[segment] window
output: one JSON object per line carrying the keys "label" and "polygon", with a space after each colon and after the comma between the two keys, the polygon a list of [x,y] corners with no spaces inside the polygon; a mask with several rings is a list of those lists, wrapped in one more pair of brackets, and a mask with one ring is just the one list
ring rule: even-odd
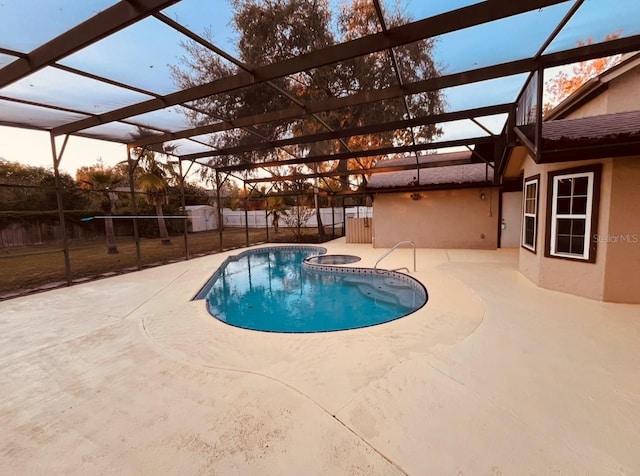
{"label": "window", "polygon": [[600,168],[583,169],[571,171],[554,172],[549,174],[550,197],[551,210],[550,217],[550,234],[547,245],[548,255],[595,262],[595,241],[590,239],[592,231],[596,229],[597,203],[600,178]]}
{"label": "window", "polygon": [[523,209],[522,234],[522,238],[521,242],[523,247],[531,251],[536,252],[537,224],[538,199],[539,181],[539,175],[525,179],[524,184]]}

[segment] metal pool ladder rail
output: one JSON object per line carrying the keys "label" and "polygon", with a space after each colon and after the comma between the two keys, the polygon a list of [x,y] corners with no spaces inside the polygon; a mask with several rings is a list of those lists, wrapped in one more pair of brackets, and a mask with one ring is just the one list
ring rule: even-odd
{"label": "metal pool ladder rail", "polygon": [[[414,241],[401,241],[396,243],[393,247],[382,256],[378,259],[374,266],[374,270],[377,272],[382,272],[387,270],[378,270],[377,266],[382,260],[394,251],[394,250],[402,245],[411,244],[413,248],[413,271],[416,272],[416,246]],[[406,269],[408,273],[411,271],[406,267],[401,267],[390,271],[398,271],[402,269]]]}

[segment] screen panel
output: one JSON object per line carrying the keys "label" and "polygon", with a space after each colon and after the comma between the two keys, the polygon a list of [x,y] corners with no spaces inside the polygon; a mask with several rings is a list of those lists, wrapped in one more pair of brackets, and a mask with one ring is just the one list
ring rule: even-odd
{"label": "screen panel", "polygon": [[640,34],[640,3],[636,0],[586,0],[583,4],[564,27],[544,52],[545,54],[552,53],[574,48],[581,44],[598,43],[615,38],[622,38]]}
{"label": "screen panel", "polygon": [[1,89],[0,95],[17,99],[21,99],[52,106],[67,108],[91,114],[99,114],[107,111],[150,99],[150,96],[79,75],[71,73],[52,67],[46,67]]}
{"label": "screen panel", "polygon": [[63,59],[61,64],[139,88],[160,95],[171,93],[179,89],[172,76],[171,66],[179,63],[183,50],[180,42],[187,42],[188,38],[154,18],[149,17],[109,36]]}
{"label": "screen panel", "polygon": [[30,128],[35,128],[47,130],[74,121],[83,119],[89,116],[68,112],[6,100],[0,99],[0,123],[2,124]]}
{"label": "screen panel", "polygon": [[38,47],[113,5],[117,3],[117,0],[93,0],[89,1],[67,0],[46,1],[38,0],[5,0],[0,3],[0,30],[2,34],[0,38],[0,47],[17,51],[23,53],[28,53]]}

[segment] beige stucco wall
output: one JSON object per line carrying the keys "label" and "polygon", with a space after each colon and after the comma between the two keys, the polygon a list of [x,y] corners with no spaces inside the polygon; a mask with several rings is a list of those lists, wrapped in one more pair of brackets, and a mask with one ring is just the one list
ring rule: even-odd
{"label": "beige stucco wall", "polygon": [[[497,249],[498,189],[489,188],[483,189],[464,189],[421,192],[422,200],[412,200],[409,193],[391,193],[375,195],[373,203],[374,247],[388,248],[403,240],[412,240],[421,248]],[[480,200],[481,193],[485,193],[485,200]]]}
{"label": "beige stucco wall", "polygon": [[640,110],[640,89],[637,84],[640,84],[640,66],[626,72],[617,78],[611,80],[608,84],[607,90],[569,114],[565,118],[577,118],[586,117],[603,114]]}
{"label": "beige stucco wall", "polygon": [[[640,157],[621,158],[542,165],[537,165],[529,155],[523,161],[520,155],[515,155],[510,175],[515,175],[518,165],[525,177],[540,174],[540,193],[536,255],[521,247],[519,266],[522,273],[539,286],[595,299],[617,302],[640,303]],[[598,240],[596,259],[595,263],[544,257],[547,209],[548,172],[596,163],[603,163],[598,214],[598,229],[592,232]],[[575,118],[611,113],[640,110],[640,67],[637,67],[608,82],[608,89],[566,117]]]}
{"label": "beige stucco wall", "polygon": [[563,119],[571,119],[595,116],[609,113],[608,112],[607,92],[604,92],[591,100],[577,109],[566,115]]}
{"label": "beige stucco wall", "polygon": [[604,286],[604,300],[616,302],[640,302],[640,157],[614,159],[611,181],[612,196],[607,235],[601,237],[601,241],[607,241],[606,253],[606,266]]}
{"label": "beige stucco wall", "polygon": [[[533,282],[541,287],[599,300],[617,302],[640,303],[640,157],[607,159],[556,164],[537,165],[529,156],[524,163],[524,177],[540,174],[540,192],[536,254],[521,247],[519,265],[520,271]],[[549,208],[547,201],[548,179],[547,174],[552,171],[577,167],[601,162],[603,166],[601,180],[597,230],[592,232],[592,239],[598,239],[596,263],[544,257],[547,212]]]}
{"label": "beige stucco wall", "polygon": [[610,206],[612,159],[566,163],[537,165],[529,156],[524,164],[524,176],[528,177],[533,175],[540,174],[540,187],[538,221],[538,229],[535,254],[523,248],[520,249],[520,271],[539,286],[546,288],[599,300],[604,298],[604,281],[607,243],[599,243],[594,264],[581,261],[556,258],[546,258],[544,254],[547,229],[546,222],[549,205],[547,200],[548,180],[547,174],[552,171],[599,163],[603,164],[601,181],[598,229],[591,232],[601,235],[606,233]]}
{"label": "beige stucco wall", "polygon": [[623,75],[611,81],[606,95],[608,96],[607,107],[607,113],[631,111],[640,110],[640,89],[638,86],[640,83],[640,67],[636,67],[635,69],[628,71]]}

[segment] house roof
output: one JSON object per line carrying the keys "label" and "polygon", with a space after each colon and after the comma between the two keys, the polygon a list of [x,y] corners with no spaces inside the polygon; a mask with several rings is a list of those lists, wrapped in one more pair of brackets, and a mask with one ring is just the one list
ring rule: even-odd
{"label": "house roof", "polygon": [[408,188],[415,189],[442,188],[457,187],[464,185],[485,184],[493,181],[493,169],[484,162],[478,162],[471,151],[457,152],[419,156],[417,162],[415,157],[406,157],[382,162],[377,164],[373,170],[391,167],[402,167],[410,165],[415,165],[409,170],[398,170],[380,173],[374,173],[369,180],[366,189],[372,191],[395,191]]}
{"label": "house roof", "polygon": [[[616,157],[640,154],[640,110],[623,112],[571,119],[561,119],[542,123],[542,148],[540,162],[550,162],[587,159],[605,157]],[[519,128],[532,144],[535,132],[534,124]],[[533,151],[528,151],[534,156]]]}
{"label": "house roof", "polygon": [[635,136],[640,136],[640,111],[629,111],[581,118],[557,120],[543,123],[542,130],[543,143],[545,146],[557,143],[567,144],[576,142],[581,143],[585,142],[619,140],[624,137]]}
{"label": "house roof", "polygon": [[[623,55],[622,61],[585,83],[551,111],[545,115],[542,125],[541,136],[542,142],[539,153],[536,155],[536,124],[532,123],[515,127],[516,134],[527,151],[538,163],[569,161],[610,157],[620,157],[640,154],[640,111],[627,111],[583,117],[567,119],[566,116],[593,100],[600,94],[607,90],[609,82],[627,73],[640,67],[640,51]],[[508,163],[502,163],[500,169],[502,175],[509,167]],[[513,148],[508,161],[513,157]],[[509,175],[514,174],[512,169]]]}
{"label": "house roof", "polygon": [[455,151],[457,152],[424,154],[417,157],[413,156],[408,156],[387,160],[379,161],[374,165],[373,170],[376,171],[393,167],[403,167],[408,166],[413,169],[417,167],[421,168],[425,168],[438,165],[453,165],[449,163],[457,161],[467,163],[472,159],[472,152],[468,151]]}

